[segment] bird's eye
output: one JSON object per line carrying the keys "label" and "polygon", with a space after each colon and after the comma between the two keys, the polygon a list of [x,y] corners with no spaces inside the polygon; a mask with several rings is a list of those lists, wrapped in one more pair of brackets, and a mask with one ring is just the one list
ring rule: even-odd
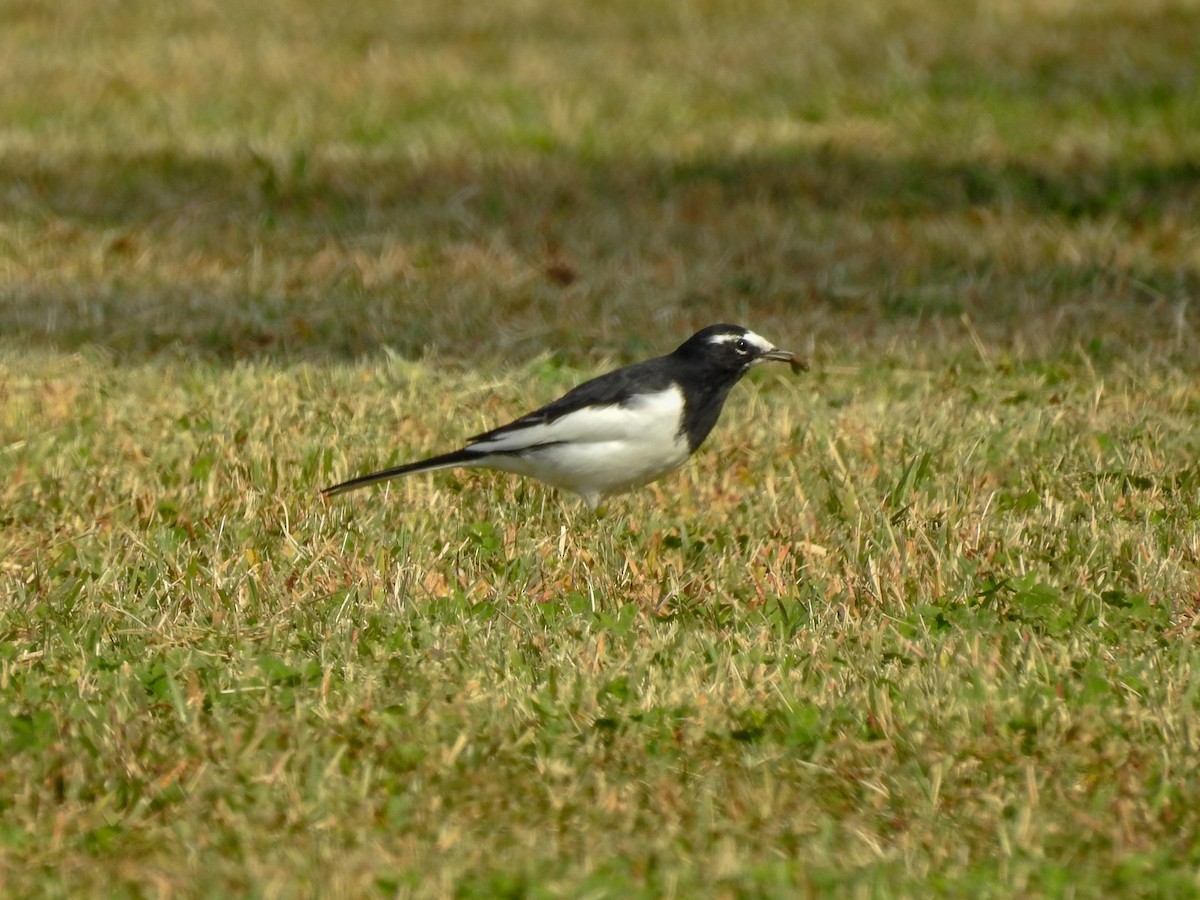
{"label": "bird's eye", "polygon": [[734,344],[734,349],[740,354],[744,355],[749,353],[751,349],[750,343],[744,339],[738,339]]}

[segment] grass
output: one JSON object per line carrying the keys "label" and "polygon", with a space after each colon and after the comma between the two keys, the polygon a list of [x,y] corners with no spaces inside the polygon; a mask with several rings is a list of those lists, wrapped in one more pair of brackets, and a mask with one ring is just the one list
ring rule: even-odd
{"label": "grass", "polygon": [[[1200,102],[1194,89],[1195,3],[742,3],[427,4],[213,3],[187,8],[114,0],[86,5],[16,4],[0,39],[0,138],[0,883],[13,895],[790,896],[1185,896],[1200,892],[1200,482],[1195,312],[1200,276]],[[681,472],[594,515],[538,485],[500,474],[448,472],[325,503],[315,489],[360,471],[447,447],[608,367],[669,349],[700,325],[731,319],[813,355],[813,372],[759,371],[737,389],[709,446]]]}

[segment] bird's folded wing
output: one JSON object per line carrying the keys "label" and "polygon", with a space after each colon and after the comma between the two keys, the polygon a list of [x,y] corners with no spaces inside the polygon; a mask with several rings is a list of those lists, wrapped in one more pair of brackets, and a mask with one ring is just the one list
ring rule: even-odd
{"label": "bird's folded wing", "polygon": [[650,393],[630,394],[602,405],[592,404],[576,406],[569,411],[560,412],[552,408],[571,397],[566,396],[556,403],[528,415],[506,426],[472,438],[469,447],[472,451],[488,453],[519,453],[525,450],[557,444],[583,444],[644,439],[648,433],[678,430],[682,421],[683,397],[677,386],[670,386]]}
{"label": "bird's folded wing", "polygon": [[[643,362],[605,374],[578,385],[558,399],[508,424],[472,437],[468,440],[469,444],[494,441],[505,435],[522,433],[532,426],[551,425],[573,413],[590,408],[604,408],[627,404],[631,397],[641,392],[663,390],[672,385],[661,358]],[[597,420],[597,427],[602,427],[601,420]]]}

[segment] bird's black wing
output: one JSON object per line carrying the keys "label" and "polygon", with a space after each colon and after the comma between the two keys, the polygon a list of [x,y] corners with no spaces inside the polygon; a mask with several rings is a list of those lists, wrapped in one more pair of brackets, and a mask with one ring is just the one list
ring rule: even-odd
{"label": "bird's black wing", "polygon": [[664,356],[612,371],[580,384],[556,400],[508,424],[468,438],[467,445],[503,437],[533,426],[549,424],[571,413],[587,407],[604,407],[627,404],[633,395],[666,390],[673,384]]}

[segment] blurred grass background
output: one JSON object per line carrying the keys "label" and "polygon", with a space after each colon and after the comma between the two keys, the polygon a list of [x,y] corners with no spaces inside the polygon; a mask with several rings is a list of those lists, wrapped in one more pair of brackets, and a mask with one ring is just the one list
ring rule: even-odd
{"label": "blurred grass background", "polygon": [[135,359],[173,345],[206,357],[361,355],[386,344],[409,356],[469,344],[492,362],[551,349],[642,355],[722,313],[783,336],[828,333],[969,316],[997,335],[1069,343],[1122,330],[1111,307],[1134,307],[1168,323],[1172,306],[1195,291],[1198,111],[1193,4],[874,3],[849,13],[837,3],[585,4],[566,10],[544,4],[358,4],[351,10],[304,2],[172,6],[124,2],[71,7],[27,2],[9,10],[0,76],[15,87],[0,98],[6,207],[4,333],[66,349],[94,343]]}

